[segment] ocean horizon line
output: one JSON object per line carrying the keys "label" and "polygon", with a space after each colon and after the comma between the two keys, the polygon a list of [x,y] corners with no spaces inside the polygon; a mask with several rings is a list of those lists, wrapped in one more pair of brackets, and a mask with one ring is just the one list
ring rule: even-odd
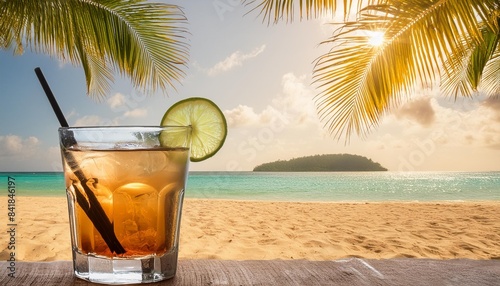
{"label": "ocean horizon line", "polygon": [[[500,173],[500,170],[442,170],[425,170],[403,171],[392,170],[382,171],[374,171],[370,170],[366,171],[262,171],[244,170],[236,171],[214,170],[189,170],[188,173],[410,173],[473,173]],[[17,173],[64,173],[64,171],[39,171],[35,170],[33,171],[0,171],[0,174]]]}

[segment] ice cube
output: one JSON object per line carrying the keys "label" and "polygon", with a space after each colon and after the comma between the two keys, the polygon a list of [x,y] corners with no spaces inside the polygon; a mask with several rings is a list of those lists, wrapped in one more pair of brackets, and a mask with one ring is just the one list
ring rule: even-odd
{"label": "ice cube", "polygon": [[148,248],[153,248],[155,244],[154,234],[156,233],[157,229],[158,197],[158,191],[149,185],[142,183],[129,183],[116,189],[113,194],[113,221],[115,233],[117,237],[122,243],[126,250],[137,251],[144,250],[145,244]]}

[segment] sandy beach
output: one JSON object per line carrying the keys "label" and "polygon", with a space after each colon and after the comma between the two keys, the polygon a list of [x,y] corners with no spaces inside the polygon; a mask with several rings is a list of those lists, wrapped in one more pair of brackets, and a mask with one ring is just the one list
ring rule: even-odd
{"label": "sandy beach", "polygon": [[[376,259],[406,257],[444,259],[460,258],[481,259],[500,259],[500,202],[428,203],[298,203],[185,199],[181,228],[180,259],[266,260],[281,259],[331,260],[349,257],[359,257]],[[61,197],[18,197],[16,201],[16,259],[23,261],[71,260],[70,241],[66,199]],[[0,259],[5,260],[11,251],[7,249],[9,239],[6,203],[2,203],[0,207],[4,229],[0,234]]]}

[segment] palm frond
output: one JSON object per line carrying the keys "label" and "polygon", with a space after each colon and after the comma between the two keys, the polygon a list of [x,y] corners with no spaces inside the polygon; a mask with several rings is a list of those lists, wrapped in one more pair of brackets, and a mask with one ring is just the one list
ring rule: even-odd
{"label": "palm frond", "polygon": [[[0,33],[11,28],[11,35],[19,35],[18,39],[23,39],[22,44],[38,52],[43,52],[78,65],[82,65],[85,72],[89,95],[105,95],[113,78],[113,72],[117,70],[120,74],[128,76],[136,87],[144,89],[149,88],[153,91],[160,89],[165,91],[181,79],[184,74],[183,69],[188,59],[188,47],[183,41],[187,31],[185,27],[186,19],[181,9],[174,5],[148,2],[144,0],[123,1],[119,0],[8,0],[0,2],[0,11],[4,12],[0,18]],[[11,23],[18,23],[14,28]]]}
{"label": "palm frond", "polygon": [[[267,21],[268,24],[272,22],[275,24],[282,20],[290,21],[294,21],[298,9],[298,15],[301,21],[303,18],[310,19],[317,18],[327,13],[335,12],[339,6],[339,3],[342,3],[344,8],[343,11],[346,18],[351,11],[354,0],[284,0],[245,0],[246,5],[250,6],[252,11],[258,10],[264,21]],[[361,1],[358,1],[358,11],[361,7]],[[370,2],[375,2],[371,0],[367,0]]]}
{"label": "palm frond", "polygon": [[[494,93],[495,87],[490,88],[489,85],[497,86],[500,79],[500,72],[497,68],[497,82],[489,80],[493,74],[489,70],[493,68],[493,73],[495,65],[488,63],[494,59],[494,54],[499,50],[500,33],[498,27],[494,22],[498,22],[497,17],[489,17],[488,22],[480,22],[480,28],[482,36],[477,44],[473,48],[467,49],[471,40],[468,34],[464,34],[461,43],[468,52],[464,55],[460,55],[453,54],[445,63],[444,68],[446,72],[443,75],[441,83],[442,90],[445,94],[455,96],[471,96],[481,86],[490,94],[489,90]],[[483,78],[485,70],[488,75],[485,83]]]}
{"label": "palm frond", "polygon": [[20,24],[13,19],[9,19],[9,21],[6,21],[7,13],[6,5],[2,5],[5,3],[0,3],[0,49],[7,50],[14,49],[15,54],[22,54],[23,50],[22,41],[21,37],[19,33],[19,28]]}
{"label": "palm frond", "polygon": [[490,97],[500,97],[500,45],[497,45],[496,51],[493,54],[491,58],[486,65],[483,71],[483,75],[482,80],[479,87]]}
{"label": "palm frond", "polygon": [[[353,132],[363,136],[378,123],[383,114],[400,103],[403,96],[410,95],[417,82],[430,83],[440,78],[439,71],[445,60],[454,55],[466,55],[467,51],[480,43],[482,36],[479,26],[481,21],[477,14],[488,14],[486,1],[460,0],[422,1],[418,0],[392,0],[388,4],[370,5],[361,10],[358,21],[344,23],[337,31],[332,38],[324,42],[333,46],[332,51],[320,57],[315,66],[314,77],[320,91],[316,98],[316,103],[320,117],[333,135],[339,138],[344,134],[348,139]],[[368,38],[363,33],[374,30],[384,31],[386,42],[380,47],[369,47]],[[465,33],[471,41],[464,46],[460,40]]]}

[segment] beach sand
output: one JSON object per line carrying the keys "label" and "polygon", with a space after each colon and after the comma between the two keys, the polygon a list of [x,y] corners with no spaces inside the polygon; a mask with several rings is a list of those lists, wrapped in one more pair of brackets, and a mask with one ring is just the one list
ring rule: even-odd
{"label": "beach sand", "polygon": [[[459,258],[482,259],[500,259],[500,202],[434,203],[299,203],[185,199],[182,221],[179,259],[267,260],[272,259],[285,259],[330,260],[351,257],[358,257],[379,259],[405,257],[445,259]],[[18,197],[16,199],[15,232],[15,256],[17,261],[50,261],[71,259],[69,228],[66,198]],[[6,204],[1,202],[0,209],[5,230],[0,233],[0,260],[6,260],[11,250],[7,249],[9,239]]]}

